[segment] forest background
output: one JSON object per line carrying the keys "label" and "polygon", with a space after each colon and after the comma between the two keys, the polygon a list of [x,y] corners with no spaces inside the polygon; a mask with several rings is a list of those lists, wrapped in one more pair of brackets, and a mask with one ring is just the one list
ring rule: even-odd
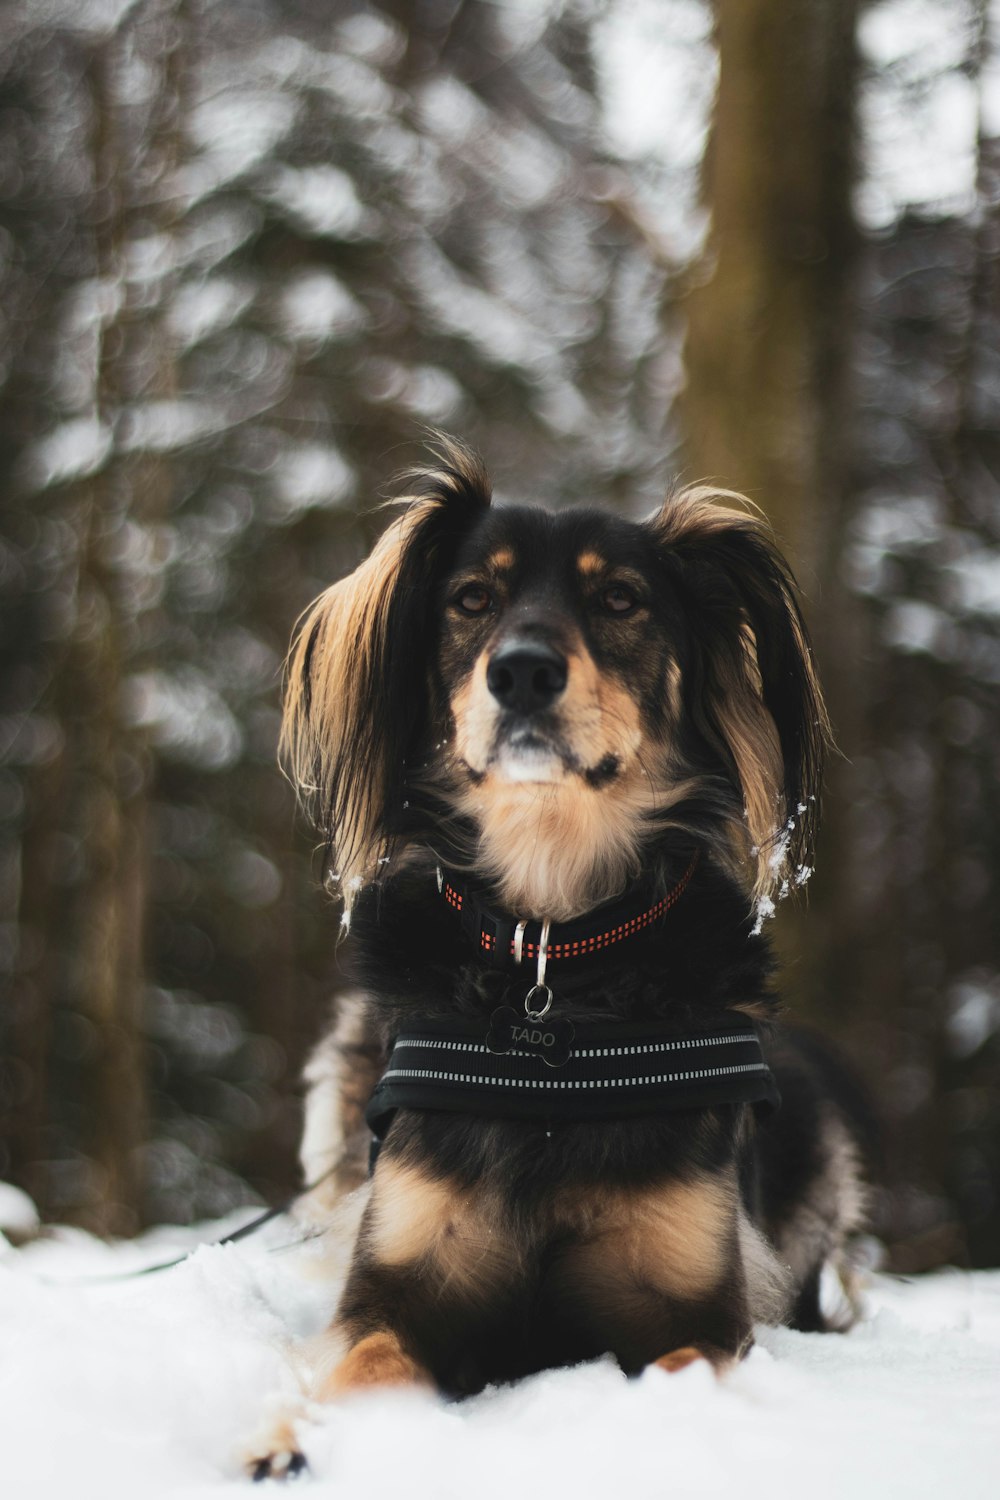
{"label": "forest background", "polygon": [[749,493],[769,513],[802,582],[841,752],[829,771],[825,826],[807,905],[776,916],[790,1008],[836,1035],[868,1080],[887,1128],[877,1226],[897,1271],[1000,1261],[1000,425],[1000,9],[995,0],[382,0],[9,0],[0,15],[0,1176],[30,1191],[47,1217],[111,1234],[208,1217],[294,1187],[301,1063],[341,984],[334,910],[275,760],[281,663],[294,620],[313,595],[360,560],[377,524],[369,512],[430,425],[454,431],[485,453],[501,497],[650,510],[671,479],[708,476]]}

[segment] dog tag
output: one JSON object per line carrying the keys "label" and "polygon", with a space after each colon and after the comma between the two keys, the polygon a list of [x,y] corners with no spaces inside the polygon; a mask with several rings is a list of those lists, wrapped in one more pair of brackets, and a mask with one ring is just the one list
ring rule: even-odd
{"label": "dog tag", "polygon": [[575,1032],[573,1024],[568,1020],[554,1020],[547,1016],[538,1020],[509,1006],[501,1006],[493,1012],[490,1019],[490,1029],[486,1039],[486,1047],[491,1053],[502,1055],[513,1051],[524,1052],[539,1057],[552,1067],[561,1067],[568,1061]]}

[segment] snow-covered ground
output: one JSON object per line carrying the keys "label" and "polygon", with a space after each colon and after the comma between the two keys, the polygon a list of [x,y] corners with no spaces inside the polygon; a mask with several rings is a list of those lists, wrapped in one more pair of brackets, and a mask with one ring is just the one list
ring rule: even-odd
{"label": "snow-covered ground", "polygon": [[[312,1476],[294,1481],[296,1490],[360,1500],[593,1500],[726,1496],[764,1500],[956,1495],[963,1500],[1000,1497],[1000,1273],[944,1273],[909,1282],[872,1278],[866,1319],[846,1338],[763,1328],[749,1360],[721,1382],[697,1365],[671,1377],[654,1370],[627,1382],[608,1360],[545,1375],[454,1407],[421,1395],[370,1396],[329,1411],[301,1433]],[[237,1246],[202,1246],[176,1269],[124,1282],[83,1282],[185,1251],[200,1240],[193,1231],[165,1229],[115,1247],[67,1230],[18,1250],[0,1245],[0,1494],[61,1500],[151,1500],[182,1495],[197,1500],[252,1493],[238,1466],[242,1444],[258,1425],[268,1397],[297,1388],[285,1351],[290,1340],[321,1329],[335,1301],[336,1285],[320,1274],[324,1251],[319,1239],[289,1249],[296,1228],[281,1219]]]}

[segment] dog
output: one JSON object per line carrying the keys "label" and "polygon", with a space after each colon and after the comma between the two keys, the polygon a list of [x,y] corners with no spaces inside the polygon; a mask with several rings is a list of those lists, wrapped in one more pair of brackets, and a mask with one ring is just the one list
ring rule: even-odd
{"label": "dog", "polygon": [[[363,1207],[345,1285],[311,1395],[323,1402],[369,1387],[424,1385],[451,1397],[611,1352],[628,1374],[655,1364],[670,1372],[701,1358],[721,1371],[748,1352],[758,1320],[814,1331],[835,1325],[819,1296],[824,1266],[837,1265],[849,1293],[849,1242],[865,1223],[864,1124],[850,1081],[819,1042],[781,1027],[764,917],[809,875],[829,727],[794,583],[763,518],[738,495],[698,488],[677,491],[642,524],[596,510],[495,506],[483,463],[462,444],[443,438],[431,464],[409,475],[398,513],[357,571],[325,592],[303,618],[289,658],[283,736],[284,763],[322,837],[351,938],[358,990],[310,1061],[303,1159],[316,1210],[356,1187]],[[256,1477],[294,1472],[303,1462],[290,1426],[253,1458]],[[370,1129],[379,1148],[367,1187]]]}

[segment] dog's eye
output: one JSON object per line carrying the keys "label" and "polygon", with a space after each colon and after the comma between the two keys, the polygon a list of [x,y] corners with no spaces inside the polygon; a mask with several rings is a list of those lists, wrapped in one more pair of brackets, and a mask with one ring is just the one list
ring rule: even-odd
{"label": "dog's eye", "polygon": [[453,601],[460,611],[468,615],[482,615],[489,611],[493,602],[491,594],[485,587],[475,584],[470,584],[459,591]]}
{"label": "dog's eye", "polygon": [[609,613],[620,616],[630,614],[638,605],[638,598],[634,590],[623,584],[615,584],[604,589],[601,595],[601,602],[605,610]]}

